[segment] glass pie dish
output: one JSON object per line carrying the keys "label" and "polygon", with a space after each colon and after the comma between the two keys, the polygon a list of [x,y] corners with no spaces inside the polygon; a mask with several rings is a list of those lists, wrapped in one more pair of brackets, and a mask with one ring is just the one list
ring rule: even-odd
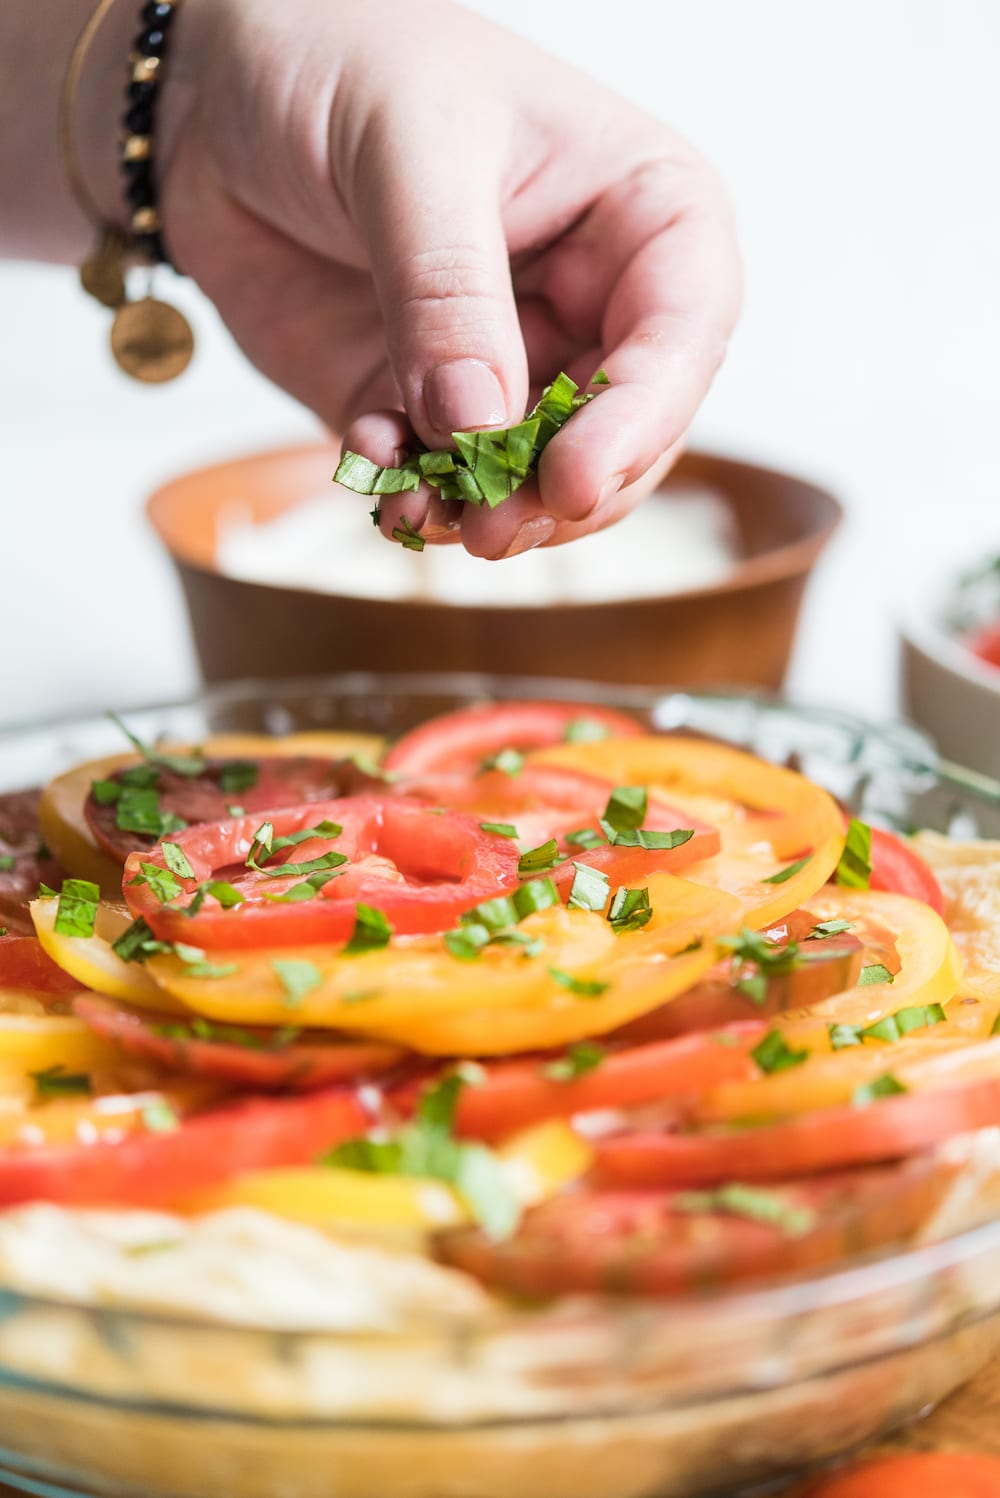
{"label": "glass pie dish", "polygon": [[[108,1300],[59,1301],[0,1287],[0,1478],[26,1493],[157,1498],[526,1498],[660,1498],[729,1493],[826,1459],[912,1418],[969,1377],[1000,1345],[1000,1226],[1000,1219],[955,1233],[943,1222],[904,1252],[853,1260],[827,1273],[665,1300],[576,1297],[543,1307],[508,1306],[484,1317],[412,1313],[403,1329],[349,1333],[326,1330],[302,1303],[288,1315],[170,1315]],[[624,707],[659,728],[707,733],[800,769],[864,815],[898,827],[929,826],[961,836],[1000,837],[1000,784],[938,763],[931,745],[912,729],[872,727],[845,715],[756,698],[473,677],[353,677],[228,685],[191,700],[128,712],[129,727],[140,736],[197,742],[210,732],[286,732],[333,728],[393,735],[438,712],[486,697],[558,697]],[[106,717],[65,720],[0,733],[0,791],[28,786],[120,746],[119,732]]]}

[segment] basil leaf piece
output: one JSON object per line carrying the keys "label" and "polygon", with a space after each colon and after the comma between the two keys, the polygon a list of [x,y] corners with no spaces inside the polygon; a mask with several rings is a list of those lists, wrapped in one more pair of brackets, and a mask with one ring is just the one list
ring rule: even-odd
{"label": "basil leaf piece", "polygon": [[324,886],[339,875],[336,869],[315,871],[300,883],[281,893],[265,891],[264,898],[275,903],[296,903],[314,898]]}
{"label": "basil leaf piece", "polygon": [[914,1030],[932,1027],[945,1021],[947,1017],[943,1007],[937,1003],[924,1006],[907,1006],[866,1027],[853,1026],[842,1024],[828,1026],[832,1050],[862,1044],[865,1039],[874,1039],[894,1044]]}
{"label": "basil leaf piece", "polygon": [[577,863],[573,863],[575,872],[567,903],[567,908],[576,908],[592,912],[603,912],[608,902],[610,891],[610,884],[607,874],[588,865]]}
{"label": "basil leaf piece", "polygon": [[565,726],[562,737],[565,743],[587,743],[603,741],[611,736],[611,730],[603,723],[595,719],[583,716],[570,720]]}
{"label": "basil leaf piece", "polygon": [[867,965],[862,968],[857,981],[857,986],[867,986],[873,984],[890,983],[894,982],[894,976],[886,966],[876,963]]}
{"label": "basil leaf piece", "polygon": [[516,827],[509,823],[489,822],[483,822],[479,824],[482,831],[507,838],[515,839],[519,836]]}
{"label": "basil leaf piece", "polygon": [[805,940],[821,940],[850,931],[853,927],[851,922],[841,919],[836,919],[828,921],[817,923],[806,936]]}
{"label": "basil leaf piece", "polygon": [[116,825],[119,830],[148,835],[157,839],[184,829],[187,823],[176,814],[161,812],[159,792],[154,788],[137,787],[124,785],[117,802]]}
{"label": "basil leaf piece", "polygon": [[607,1053],[602,1046],[593,1042],[585,1041],[571,1044],[564,1055],[543,1066],[542,1073],[547,1079],[561,1083],[574,1081],[598,1068],[605,1059]]}
{"label": "basil leaf piece", "polygon": [[838,886],[868,890],[870,886],[871,868],[871,829],[869,825],[853,817],[849,821],[843,850],[835,872],[835,881]]}
{"label": "basil leaf piece", "polygon": [[791,1203],[781,1192],[735,1183],[731,1183],[707,1191],[689,1191],[676,1194],[673,1203],[674,1210],[696,1214],[721,1212],[776,1226],[791,1237],[802,1236],[816,1225],[816,1215],[811,1209]]}
{"label": "basil leaf piece", "polygon": [[404,548],[418,552],[423,552],[426,543],[425,539],[412,525],[408,518],[404,516],[400,518],[400,524],[391,531],[391,538],[401,544]]}
{"label": "basil leaf piece", "polygon": [[[206,960],[189,962],[185,961],[185,977],[208,980],[225,978],[240,972],[240,967],[238,963],[217,964]],[[179,948],[180,944],[175,944],[175,951]]]}
{"label": "basil leaf piece", "polygon": [[177,844],[164,840],[160,846],[160,850],[168,867],[174,874],[183,879],[191,879],[195,877],[194,871],[183,849]]}
{"label": "basil leaf piece", "polygon": [[166,903],[184,892],[184,888],[180,881],[170,869],[150,862],[140,862],[141,872],[128,882],[130,887],[146,885],[160,905]]}
{"label": "basil leaf piece", "polygon": [[325,819],[314,826],[305,828],[286,836],[275,837],[273,823],[266,821],[260,825],[254,835],[250,850],[245,861],[247,866],[257,872],[273,877],[311,872],[316,868],[334,867],[348,860],[345,854],[336,854],[336,864],[322,859],[330,860],[334,855],[328,853],[320,859],[298,864],[284,863],[271,868],[263,868],[260,861],[262,857],[268,859],[287,848],[294,847],[314,838],[335,839],[343,833],[342,826]]}
{"label": "basil leaf piece", "polygon": [[92,781],[90,792],[97,804],[102,806],[114,804],[118,801],[122,793],[122,784],[118,781],[110,779]]}
{"label": "basil leaf piece", "polygon": [[67,1072],[61,1064],[56,1064],[42,1070],[29,1072],[29,1077],[34,1081],[38,1098],[44,1098],[75,1095],[89,1095],[92,1090],[88,1074]]}
{"label": "basil leaf piece", "polygon": [[648,888],[638,889],[630,889],[622,886],[615,892],[608,914],[608,922],[616,932],[623,933],[638,930],[647,925],[653,914],[649,898]]}
{"label": "basil leaf piece", "polygon": [[144,1108],[141,1115],[143,1124],[148,1131],[156,1133],[172,1132],[180,1126],[180,1120],[175,1110],[165,1099],[157,1099]]}
{"label": "basil leaf piece", "polygon": [[812,855],[809,854],[789,865],[771,876],[765,878],[760,882],[779,885],[787,881],[808,864]]}
{"label": "basil leaf piece", "polygon": [[58,934],[73,937],[92,937],[94,932],[101,893],[97,884],[91,881],[70,878],[65,880],[60,893],[54,928]]}
{"label": "basil leaf piece", "polygon": [[520,875],[529,875],[552,867],[560,860],[558,841],[553,837],[537,847],[526,851],[519,857],[517,869]]}
{"label": "basil leaf piece", "polygon": [[459,960],[470,961],[477,959],[486,945],[493,939],[490,930],[484,925],[472,923],[444,932],[442,939],[446,948],[450,954]]}
{"label": "basil leaf piece", "polygon": [[392,927],[383,911],[360,902],[356,905],[354,930],[351,937],[343,949],[343,955],[354,955],[383,948],[389,944],[392,934]]}
{"label": "basil leaf piece", "polygon": [[14,870],[16,866],[16,857],[12,854],[0,854],[0,872],[9,872]]}
{"label": "basil leaf piece", "polygon": [[297,1007],[305,997],[323,983],[323,975],[316,965],[306,960],[294,959],[274,959],[271,965],[282,986],[284,993],[283,1003],[288,1007]]}
{"label": "basil leaf piece", "polygon": [[602,386],[610,384],[609,378],[606,372],[601,368],[591,379],[590,384]]}
{"label": "basil leaf piece", "polygon": [[646,817],[648,804],[648,793],[645,787],[640,786],[626,785],[615,788],[607,803],[601,821],[603,826],[606,822],[614,832],[637,831],[642,825]]}
{"label": "basil leaf piece", "polygon": [[[106,715],[124,734],[149,767],[161,766],[183,777],[194,778],[202,774],[207,767],[207,763],[203,756],[193,751],[187,754],[173,754],[159,752],[154,745],[148,745],[130,730],[121,718],[112,711]],[[127,778],[132,772],[127,770],[122,773],[122,779],[128,783]]]}
{"label": "basil leaf piece", "polygon": [[751,1056],[763,1073],[770,1074],[795,1067],[807,1061],[810,1054],[808,1050],[793,1050],[788,1046],[782,1033],[778,1030],[771,1030],[752,1051]]}
{"label": "basil leaf piece", "polygon": [[865,1107],[880,1098],[907,1093],[907,1089],[890,1073],[886,1073],[870,1082],[857,1087],[852,1094],[852,1104],[857,1107]]}
{"label": "basil leaf piece", "polygon": [[561,903],[558,890],[549,877],[531,879],[517,889],[511,897],[518,922],[537,911],[557,906]]}
{"label": "basil leaf piece", "polygon": [[478,773],[484,773],[494,770],[498,770],[510,776],[515,776],[522,770],[524,763],[524,757],[522,753],[513,747],[505,747],[495,754],[487,757],[481,763]]}
{"label": "basil leaf piece", "polygon": [[595,998],[601,996],[610,986],[608,981],[581,979],[561,969],[550,966],[547,971],[551,978],[562,987],[578,997],[587,998]]}
{"label": "basil leaf piece", "polygon": [[420,474],[418,467],[382,467],[361,455],[345,449],[334,475],[334,481],[358,494],[369,496],[415,491],[419,488]]}
{"label": "basil leaf piece", "polygon": [[259,779],[260,767],[258,762],[250,760],[233,760],[222,766],[219,773],[219,782],[221,790],[226,793],[237,793],[256,786]]}
{"label": "basil leaf piece", "polygon": [[591,828],[581,828],[564,835],[564,841],[570,845],[588,851],[604,846],[607,840],[602,834]]}
{"label": "basil leaf piece", "polygon": [[138,961],[145,961],[150,954],[170,951],[170,944],[159,942],[143,917],[137,917],[112,944],[112,950],[123,962]]}

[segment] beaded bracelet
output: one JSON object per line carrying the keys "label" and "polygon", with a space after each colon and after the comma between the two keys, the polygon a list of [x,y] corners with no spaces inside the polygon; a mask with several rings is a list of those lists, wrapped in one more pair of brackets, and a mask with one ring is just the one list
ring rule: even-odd
{"label": "beaded bracelet", "polygon": [[116,0],[99,0],[73,49],[60,94],[59,142],[66,178],[80,208],[98,231],[98,243],[80,270],[81,285],[88,294],[115,312],[110,339],[114,359],[125,372],[144,382],[158,383],[173,379],[185,369],[193,354],[194,340],[188,321],[177,309],[149,294],[135,301],[128,300],[125,273],[128,264],[170,265],[162,234],[155,179],[155,136],[156,114],[171,26],[181,0],[144,0],[140,12],[140,29],[131,51],[119,161],[125,184],[128,231],[106,222],[86,186],[75,150],[73,131],[74,106],[82,72],[93,39]]}

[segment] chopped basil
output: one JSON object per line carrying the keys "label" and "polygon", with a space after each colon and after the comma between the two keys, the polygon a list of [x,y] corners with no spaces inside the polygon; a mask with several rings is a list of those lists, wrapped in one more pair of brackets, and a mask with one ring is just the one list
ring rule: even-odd
{"label": "chopped basil", "polygon": [[381,520],[381,512],[380,507],[377,503],[369,513],[370,518],[374,527],[379,530]]}
{"label": "chopped basil", "polygon": [[889,1072],[878,1077],[871,1082],[858,1086],[852,1094],[852,1104],[857,1107],[864,1107],[880,1098],[907,1093],[907,1089],[894,1077]]}
{"label": "chopped basil", "polygon": [[[362,495],[379,495],[417,491],[420,481],[420,473],[418,467],[406,468],[382,467],[364,456],[345,449],[334,475],[334,481]],[[379,511],[377,506],[371,513],[374,523],[378,524]]]}
{"label": "chopped basil", "polygon": [[564,835],[564,841],[571,846],[579,847],[587,851],[604,846],[607,839],[593,828],[581,828]]}
{"label": "chopped basil", "polygon": [[325,885],[335,878],[340,877],[337,869],[315,872],[298,884],[281,893],[265,891],[264,898],[272,902],[295,903],[314,898]]}
{"label": "chopped basil", "polygon": [[593,385],[597,385],[601,386],[610,384],[609,378],[606,372],[601,368],[592,378],[590,382]]}
{"label": "chopped basil", "polygon": [[470,924],[444,932],[442,939],[446,948],[452,956],[459,960],[469,961],[477,959],[486,945],[492,940],[492,935],[488,928],[481,924],[469,923]]}
{"label": "chopped basil", "polygon": [[162,841],[160,850],[169,869],[180,878],[192,880],[195,876],[194,871],[184,851],[178,844],[168,841]]}
{"label": "chopped basil", "polygon": [[88,1074],[67,1072],[62,1065],[56,1064],[42,1070],[28,1073],[34,1082],[38,1096],[43,1098],[73,1095],[89,1095],[92,1089]]}
{"label": "chopped basil", "polygon": [[782,1033],[778,1030],[771,1030],[751,1052],[751,1056],[763,1073],[770,1074],[795,1067],[807,1061],[810,1054],[808,1050],[793,1050],[788,1046]]}
{"label": "chopped basil", "polygon": [[552,879],[538,878],[527,881],[510,896],[495,897],[461,914],[459,927],[442,935],[447,951],[460,960],[475,960],[487,945],[494,943],[502,945],[522,945],[525,956],[535,956],[542,950],[543,942],[515,929],[518,923],[534,912],[561,904],[559,895]]}
{"label": "chopped basil", "polygon": [[336,867],[348,861],[347,856],[341,853],[330,852],[318,858],[298,864],[283,863],[271,868],[262,868],[260,858],[270,859],[284,849],[296,846],[314,838],[334,839],[342,834],[343,826],[324,819],[316,825],[285,836],[275,837],[272,822],[266,821],[259,826],[255,833],[245,862],[247,867],[270,877],[310,873],[323,868]]}
{"label": "chopped basil", "polygon": [[152,954],[169,952],[171,948],[170,944],[161,942],[156,938],[144,918],[138,916],[112,944],[112,950],[123,962],[144,961]]}
{"label": "chopped basil", "polygon": [[160,784],[161,772],[157,767],[148,763],[143,763],[138,765],[130,766],[120,771],[117,776],[120,786],[147,789],[156,787]]}
{"label": "chopped basil", "polygon": [[312,962],[298,959],[274,959],[271,965],[282,986],[284,993],[283,1003],[288,1007],[297,1007],[305,997],[323,983],[323,974]]}
{"label": "chopped basil", "polygon": [[839,886],[866,890],[870,887],[871,867],[871,828],[865,823],[852,817],[849,822],[843,850],[835,872],[835,881]]}
{"label": "chopped basil", "polygon": [[148,1131],[156,1133],[172,1132],[179,1127],[180,1121],[174,1108],[164,1099],[157,1099],[144,1108],[141,1115],[144,1126]]}
{"label": "chopped basil", "polygon": [[635,831],[641,828],[646,816],[648,804],[648,794],[646,788],[641,786],[627,785],[615,788],[606,805],[602,819],[602,827],[606,822],[614,832]]}
{"label": "chopped basil", "polygon": [[61,935],[73,937],[93,937],[100,898],[100,890],[96,883],[80,879],[66,879],[62,886],[54,926],[55,931]]}
{"label": "chopped basil", "polygon": [[563,741],[569,743],[585,743],[598,742],[611,737],[611,731],[606,725],[595,719],[582,716],[568,722],[563,733]]}
{"label": "chopped basil", "polygon": [[391,537],[406,549],[422,552],[426,544],[425,539],[412,525],[406,516],[402,516],[399,525],[392,530]]}
{"label": "chopped basil", "polygon": [[111,779],[101,779],[91,783],[90,791],[96,803],[103,806],[117,803],[122,793],[122,784],[118,781]]}
{"label": "chopped basil", "polygon": [[570,1045],[564,1055],[545,1065],[542,1069],[543,1074],[547,1079],[561,1083],[574,1081],[599,1067],[604,1060],[607,1053],[602,1046],[593,1042],[584,1041]]}
{"label": "chopped basil", "polygon": [[515,839],[519,836],[516,827],[509,823],[491,822],[481,822],[480,829],[485,832],[509,838]]}
{"label": "chopped basil", "polygon": [[540,910],[557,906],[560,902],[559,893],[553,881],[548,877],[529,880],[514,892],[512,899],[517,918],[521,920]]}
{"label": "chopped basil", "polygon": [[765,1003],[768,977],[782,975],[796,970],[803,961],[798,945],[793,941],[782,946],[750,928],[743,928],[737,936],[720,938],[718,944],[732,952],[732,980],[736,989],[758,1006]]}
{"label": "chopped basil", "polygon": [[908,1006],[866,1027],[853,1026],[845,1024],[833,1024],[828,1027],[831,1045],[834,1050],[859,1045],[866,1039],[874,1039],[893,1044],[914,1030],[931,1027],[945,1021],[947,1017],[942,1006],[937,1003],[923,1006]]}
{"label": "chopped basil", "polygon": [[595,998],[600,996],[608,989],[609,985],[608,981],[581,979],[559,968],[549,967],[547,971],[549,975],[554,981],[577,997],[588,998]]}
{"label": "chopped basil", "polygon": [[245,813],[245,808],[241,805],[231,804],[227,804],[226,809],[228,816],[232,818],[242,817]]}
{"label": "chopped basil", "polygon": [[519,774],[524,764],[524,757],[522,753],[513,747],[505,747],[495,754],[487,757],[480,764],[480,774],[495,770],[511,776]]}
{"label": "chopped basil", "polygon": [[687,843],[694,835],[694,829],[679,829],[663,830],[639,828],[616,831],[607,820],[602,819],[600,824],[610,844],[614,846],[640,847],[646,850],[669,850]]}
{"label": "chopped basil", "polygon": [[157,839],[184,829],[188,824],[176,814],[161,811],[159,792],[154,788],[137,787],[125,785],[117,802],[116,827],[120,830],[147,835]]}
{"label": "chopped basil", "polygon": [[155,899],[161,904],[168,902],[184,892],[184,888],[180,881],[170,869],[154,863],[144,861],[139,864],[141,872],[128,882],[130,886],[148,886]]}
{"label": "chopped basil", "polygon": [[560,860],[558,841],[553,837],[537,847],[524,852],[518,860],[518,874],[527,875],[545,870],[554,866]]}
{"label": "chopped basil", "polygon": [[720,1212],[775,1226],[790,1236],[797,1237],[809,1232],[816,1224],[815,1214],[808,1208],[796,1205],[780,1192],[733,1183],[704,1191],[687,1191],[679,1193],[673,1199],[673,1210],[696,1214]]}
{"label": "chopped basil", "polygon": [[258,762],[250,760],[234,760],[223,765],[219,773],[220,788],[227,793],[239,792],[256,786],[259,779],[260,767]]}
{"label": "chopped basil", "polygon": [[863,966],[857,981],[857,986],[867,986],[873,984],[890,983],[894,982],[894,976],[886,966],[877,963]]}
{"label": "chopped basil", "polygon": [[148,745],[135,735],[115,713],[109,712],[107,716],[117,725],[142,757],[151,766],[161,766],[183,777],[193,778],[203,773],[206,767],[206,760],[195,752],[189,754],[177,755],[159,752],[154,746]]}
{"label": "chopped basil", "polygon": [[601,871],[585,864],[573,863],[575,872],[567,903],[568,907],[594,912],[603,912],[608,902],[610,887],[608,876]]}
{"label": "chopped basil", "polygon": [[808,864],[812,855],[810,854],[803,857],[770,876],[765,878],[760,882],[771,884],[782,884],[790,879]]}
{"label": "chopped basil", "polygon": [[0,872],[8,872],[13,871],[16,866],[16,857],[11,854],[0,854]]}
{"label": "chopped basil", "polygon": [[388,945],[392,935],[392,928],[383,911],[362,903],[358,903],[355,912],[355,923],[351,937],[343,949],[343,955],[356,955],[368,951],[380,949]]}
{"label": "chopped basil", "polygon": [[[226,978],[240,972],[239,963],[216,964],[206,960],[185,961],[185,977],[206,980]],[[175,951],[179,951],[180,944],[175,944]]]}
{"label": "chopped basil", "polygon": [[808,933],[805,940],[823,940],[832,936],[842,934],[852,929],[852,923],[842,919],[837,919],[818,923]]}
{"label": "chopped basil", "polygon": [[616,932],[623,933],[639,930],[649,922],[653,913],[649,898],[648,888],[632,889],[621,886],[614,894],[608,913],[609,923]]}

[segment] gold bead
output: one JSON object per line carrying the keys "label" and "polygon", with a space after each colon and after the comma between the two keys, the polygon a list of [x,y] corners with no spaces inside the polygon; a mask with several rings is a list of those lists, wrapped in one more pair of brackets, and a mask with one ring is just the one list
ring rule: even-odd
{"label": "gold bead", "polygon": [[159,68],[161,59],[157,56],[137,56],[133,54],[132,81],[137,83],[148,82],[155,78]]}
{"label": "gold bead", "polygon": [[144,207],[137,210],[133,215],[131,221],[131,228],[133,233],[143,235],[158,233],[161,226],[158,211],[153,207]]}
{"label": "gold bead", "polygon": [[122,156],[124,161],[144,161],[149,159],[151,155],[151,138],[147,135],[131,135],[124,138],[122,149]]}

